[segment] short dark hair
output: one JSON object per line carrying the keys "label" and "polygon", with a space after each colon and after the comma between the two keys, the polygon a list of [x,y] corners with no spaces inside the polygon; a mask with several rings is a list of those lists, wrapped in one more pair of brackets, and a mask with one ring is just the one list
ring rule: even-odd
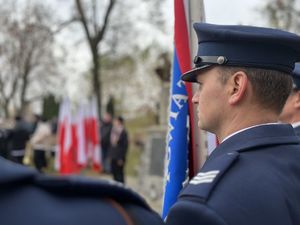
{"label": "short dark hair", "polygon": [[15,121],[21,121],[22,120],[22,116],[20,115],[16,115],[15,117]]}
{"label": "short dark hair", "polygon": [[221,75],[220,79],[223,84],[225,84],[231,75],[239,71],[245,72],[253,87],[253,90],[256,97],[258,103],[262,106],[266,108],[275,110],[275,112],[279,113],[281,112],[288,97],[291,92],[292,88],[292,77],[286,73],[274,70],[262,69],[258,68],[236,67],[229,67],[223,66],[218,68]]}
{"label": "short dark hair", "polygon": [[124,124],[124,118],[122,116],[118,116],[117,119],[121,124]]}

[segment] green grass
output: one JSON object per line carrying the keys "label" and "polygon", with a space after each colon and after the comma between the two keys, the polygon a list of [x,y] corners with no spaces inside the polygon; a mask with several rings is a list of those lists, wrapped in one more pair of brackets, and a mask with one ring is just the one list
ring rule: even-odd
{"label": "green grass", "polygon": [[127,160],[125,170],[126,175],[135,176],[137,175],[139,163],[140,162],[141,154],[143,150],[140,146],[136,145],[135,142],[139,139],[143,141],[145,141],[145,132],[148,127],[155,124],[155,115],[150,113],[147,113],[149,114],[143,116],[137,117],[131,120],[127,120],[125,125],[128,131],[130,140],[130,144],[127,156]]}

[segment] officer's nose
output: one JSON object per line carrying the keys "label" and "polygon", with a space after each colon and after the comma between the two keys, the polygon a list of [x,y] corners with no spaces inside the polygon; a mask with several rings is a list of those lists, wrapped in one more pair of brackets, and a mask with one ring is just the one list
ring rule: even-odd
{"label": "officer's nose", "polygon": [[198,104],[198,91],[193,95],[192,100],[193,105],[194,104]]}

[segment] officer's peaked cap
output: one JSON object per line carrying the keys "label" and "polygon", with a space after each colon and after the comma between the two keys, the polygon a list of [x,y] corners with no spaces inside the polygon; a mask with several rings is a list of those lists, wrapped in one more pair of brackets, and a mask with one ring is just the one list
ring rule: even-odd
{"label": "officer's peaked cap", "polygon": [[300,61],[300,36],[292,33],[276,29],[250,26],[234,25],[218,25],[203,23],[195,23],[194,28],[197,34],[198,40],[198,52],[194,59],[195,68],[183,74],[182,80],[192,82],[196,82],[196,75],[204,69],[214,65],[232,66],[249,67],[276,70],[291,74],[294,68],[295,63]]}
{"label": "officer's peaked cap", "polygon": [[293,74],[293,82],[294,88],[299,89],[300,91],[300,63],[296,63],[295,66],[294,70],[292,76]]}

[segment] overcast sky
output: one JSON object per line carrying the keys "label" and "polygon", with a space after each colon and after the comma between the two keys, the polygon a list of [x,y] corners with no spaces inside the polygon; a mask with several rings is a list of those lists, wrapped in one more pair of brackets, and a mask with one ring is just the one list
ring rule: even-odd
{"label": "overcast sky", "polygon": [[206,22],[220,24],[235,24],[252,25],[261,26],[265,25],[265,22],[258,11],[258,9],[261,9],[265,1],[257,0],[204,0],[205,9],[206,17]]}
{"label": "overcast sky", "polygon": [[[251,25],[262,26],[266,25],[264,20],[258,10],[262,8],[266,1],[258,0],[204,0],[206,18],[206,22],[210,23],[223,24],[232,24],[232,25],[236,24]],[[173,8],[174,0],[167,0],[165,12],[168,18],[172,18],[170,22],[173,23]]]}

